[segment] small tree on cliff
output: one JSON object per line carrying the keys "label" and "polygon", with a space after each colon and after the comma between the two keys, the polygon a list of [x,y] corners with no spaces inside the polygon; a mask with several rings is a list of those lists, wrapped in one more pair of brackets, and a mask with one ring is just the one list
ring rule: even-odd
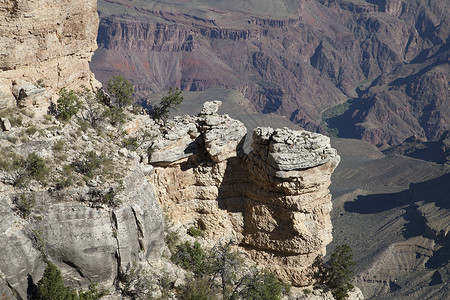
{"label": "small tree on cliff", "polygon": [[349,245],[345,244],[336,247],[326,265],[327,272],[326,279],[326,284],[331,290],[336,299],[346,299],[348,296],[348,292],[354,287],[351,282],[354,277],[354,268],[355,264],[353,258],[352,250]]}
{"label": "small tree on cliff", "polygon": [[43,278],[37,283],[38,289],[38,293],[36,299],[40,300],[55,299],[69,299],[73,296],[73,291],[65,287],[62,276],[61,272],[52,262],[48,262],[47,266],[44,272]]}
{"label": "small tree on cliff", "polygon": [[42,278],[37,284],[37,293],[34,298],[33,295],[28,295],[33,297],[33,299],[40,300],[97,300],[110,293],[106,290],[98,290],[96,285],[91,285],[88,290],[77,290],[65,286],[61,272],[52,262],[48,262],[47,266],[45,270]]}
{"label": "small tree on cliff", "polygon": [[152,110],[151,113],[154,119],[159,119],[165,122],[169,115],[169,112],[171,108],[175,108],[181,104],[184,98],[181,94],[182,93],[177,87],[174,91],[171,87],[167,95],[168,96],[163,97],[158,105],[155,105]]}
{"label": "small tree on cliff", "polygon": [[116,105],[121,108],[132,104],[134,93],[134,89],[132,84],[120,75],[116,76],[112,76],[107,83],[107,88],[112,97],[114,97]]}
{"label": "small tree on cliff", "polygon": [[71,90],[68,92],[66,88],[62,88],[58,93],[59,97],[57,101],[57,107],[53,106],[53,107],[49,109],[51,114],[52,114],[65,121],[70,120],[74,115],[78,113],[78,112],[82,106],[82,102],[79,99],[75,91]]}

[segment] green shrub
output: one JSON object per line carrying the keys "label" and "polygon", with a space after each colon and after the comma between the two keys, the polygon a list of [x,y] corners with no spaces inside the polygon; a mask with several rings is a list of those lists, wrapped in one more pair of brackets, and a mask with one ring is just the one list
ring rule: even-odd
{"label": "green shrub", "polygon": [[38,131],[37,127],[33,126],[31,126],[27,128],[26,127],[25,131],[28,136],[34,135],[33,134],[37,131]]}
{"label": "green shrub", "polygon": [[46,258],[45,244],[44,235],[42,229],[33,229],[29,237],[32,241],[33,245],[43,256],[45,260]]}
{"label": "green shrub", "polygon": [[187,281],[185,286],[183,287],[182,292],[180,299],[185,300],[204,300],[219,299],[217,291],[212,288],[208,278],[207,277],[195,278],[190,277]]}
{"label": "green shrub", "polygon": [[169,231],[165,233],[165,235],[164,239],[166,244],[171,252],[174,252],[178,243],[180,238],[178,232],[174,231]]}
{"label": "green shrub", "polygon": [[2,148],[0,150],[2,154],[0,157],[0,170],[2,170],[8,172],[16,171],[20,169],[25,164],[25,160],[19,155],[12,150],[8,148]]}
{"label": "green shrub", "polygon": [[58,191],[59,190],[70,187],[71,186],[75,183],[75,180],[73,176],[67,176],[69,177],[64,177],[56,183],[55,187]]}
{"label": "green shrub", "polygon": [[26,170],[28,174],[31,178],[35,179],[41,182],[44,182],[49,172],[49,171],[43,159],[36,154],[36,153],[33,152],[29,154],[26,163]]}
{"label": "green shrub", "polygon": [[152,280],[149,274],[144,270],[140,270],[135,262],[127,266],[126,272],[121,275],[120,279],[122,284],[122,295],[130,297],[132,299],[151,299],[151,296],[154,289]]}
{"label": "green shrub", "polygon": [[125,115],[122,109],[117,107],[112,106],[105,110],[103,114],[103,117],[108,119],[111,125],[116,126],[118,126],[124,123],[125,121]]}
{"label": "green shrub", "polygon": [[65,142],[61,139],[59,140],[53,144],[53,148],[51,148],[55,151],[60,151],[64,149]]}
{"label": "green shrub", "polygon": [[170,109],[175,108],[181,104],[184,98],[181,94],[182,92],[178,90],[178,88],[177,87],[174,91],[171,87],[170,89],[167,96],[163,97],[158,105],[155,105],[151,111],[151,115],[152,115],[154,119],[159,119],[164,121],[168,118]]}
{"label": "green shrub", "polygon": [[81,290],[77,291],[71,288],[65,286],[64,283],[61,272],[52,262],[48,262],[47,266],[44,272],[42,279],[38,281],[37,286],[38,287],[37,292],[35,299],[40,300],[95,300],[99,299],[104,296],[109,294],[108,290],[103,290],[99,291],[95,285],[91,285],[87,291]]}
{"label": "green shrub", "polygon": [[25,167],[24,169],[14,182],[14,185],[20,187],[24,187],[28,185],[30,178],[38,181],[42,184],[46,184],[47,175],[49,174],[49,170],[44,160],[39,156],[33,152],[27,155],[28,156],[24,163]]}
{"label": "green shrub", "polygon": [[239,293],[240,299],[257,300],[280,300],[283,292],[285,293],[289,291],[289,288],[278,280],[273,273],[263,272],[261,273],[257,272],[256,274],[248,278],[244,284],[246,286]]}
{"label": "green shrub", "polygon": [[37,300],[45,300],[62,299],[60,300],[69,299],[73,299],[74,291],[64,285],[64,283],[61,272],[52,262],[48,262],[47,266],[44,272],[42,279],[38,281],[37,285],[38,287]]}
{"label": "green shrub", "polygon": [[175,251],[172,256],[172,260],[177,264],[182,267],[193,272],[194,277],[189,279],[188,282],[182,291],[181,299],[251,299],[274,300],[281,299],[282,294],[286,294],[290,291],[288,287],[277,279],[274,274],[269,272],[249,271],[244,269],[243,263],[243,259],[237,252],[231,251],[231,242],[224,244],[218,244],[209,251],[204,251],[196,240],[192,245],[189,241],[177,246]]}
{"label": "green shrub", "polygon": [[192,236],[195,237],[199,237],[203,235],[203,234],[202,230],[196,227],[192,226],[188,228],[187,233]]}
{"label": "green shrub", "polygon": [[78,298],[75,299],[84,300],[96,300],[101,298],[104,296],[109,295],[109,291],[107,290],[98,290],[96,285],[95,284],[91,284],[93,285],[90,285],[87,291],[81,290],[78,291]]}
{"label": "green shrub", "polygon": [[84,158],[83,158],[72,163],[72,167],[79,173],[83,174],[89,177],[89,178],[93,178],[95,174],[95,173],[100,167],[102,163],[103,159],[103,158],[97,155],[94,151],[90,151],[90,152],[85,153]]}
{"label": "green shrub", "polygon": [[20,196],[16,196],[13,201],[19,213],[22,217],[26,218],[31,214],[36,202],[35,198],[33,194],[28,195],[24,193],[23,192]]}
{"label": "green shrub", "polygon": [[64,88],[62,88],[59,93],[59,97],[57,101],[56,116],[61,119],[67,121],[71,119],[80,109],[82,106],[82,102],[78,98],[77,94],[72,90],[68,91]]}
{"label": "green shrub", "polygon": [[179,265],[183,268],[191,271],[197,276],[207,273],[209,267],[209,263],[207,254],[201,247],[200,243],[196,240],[193,244],[187,241],[185,243],[177,246],[176,249],[171,258],[173,262]]}
{"label": "green shrub", "polygon": [[118,74],[118,76],[114,76],[108,80],[107,84],[107,88],[112,97],[114,97],[116,105],[120,108],[127,106],[132,104],[134,93],[133,85],[128,81],[124,78]]}
{"label": "green shrub", "polygon": [[354,287],[351,282],[354,277],[354,268],[355,264],[353,258],[352,250],[349,245],[345,244],[337,246],[335,250],[331,254],[330,258],[326,264],[327,271],[327,275],[326,284],[331,290],[335,298],[339,300],[348,298],[348,292]]}
{"label": "green shrub", "polygon": [[138,138],[136,137],[127,137],[129,138],[124,138],[122,141],[122,145],[123,147],[134,151],[135,150],[139,147],[138,140]]}

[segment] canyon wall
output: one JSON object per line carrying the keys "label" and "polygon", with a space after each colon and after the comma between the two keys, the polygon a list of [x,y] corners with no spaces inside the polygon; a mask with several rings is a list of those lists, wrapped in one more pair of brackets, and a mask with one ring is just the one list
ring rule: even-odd
{"label": "canyon wall", "polygon": [[313,264],[316,257],[325,255],[326,245],[332,240],[330,215],[331,207],[331,196],[328,189],[331,174],[339,162],[339,156],[331,146],[327,137],[312,132],[260,127],[254,129],[252,151],[245,155],[241,146],[247,131],[243,124],[226,116],[215,114],[220,101],[207,103],[199,117],[179,117],[169,124],[167,132],[155,141],[149,161],[155,168],[150,178],[160,204],[175,223],[188,228],[192,226],[202,229],[206,240],[212,245],[218,242],[234,241],[248,257],[274,272],[280,278],[300,286],[312,284]]}
{"label": "canyon wall", "polygon": [[[257,1],[247,6],[240,4],[226,6],[201,0],[189,1],[161,1],[157,4],[145,1],[123,1],[99,0],[101,18],[99,33],[99,49],[93,57],[92,69],[101,82],[105,82],[113,75],[119,73],[130,79],[138,87],[137,96],[148,100],[150,92],[158,92],[176,86],[185,91],[199,91],[216,87],[238,90],[250,100],[252,109],[264,113],[279,113],[307,130],[324,132],[329,126],[342,137],[361,138],[381,147],[396,145],[411,136],[426,140],[438,140],[448,128],[450,111],[445,104],[448,98],[448,58],[449,6],[447,2],[438,0],[426,1],[422,0],[354,1],[350,0],[290,1],[273,0],[265,2],[267,10],[262,12],[263,5]],[[280,10],[270,11],[271,5],[276,5]],[[337,115],[341,115],[339,119],[326,120]],[[334,107],[345,102],[343,107]],[[347,108],[347,114],[341,114]]]}
{"label": "canyon wall", "polygon": [[0,109],[17,106],[33,108],[34,112],[46,111],[49,102],[61,88],[77,89],[82,85],[92,88],[100,86],[89,69],[91,57],[97,48],[96,40],[98,24],[97,1],[93,0],[82,1],[78,0],[65,1],[45,0],[16,0],[12,1],[1,0],[0,8]]}

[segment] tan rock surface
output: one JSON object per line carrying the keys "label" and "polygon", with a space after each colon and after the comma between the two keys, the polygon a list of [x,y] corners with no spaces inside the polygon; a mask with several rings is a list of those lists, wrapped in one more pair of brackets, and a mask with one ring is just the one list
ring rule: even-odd
{"label": "tan rock surface", "polygon": [[98,24],[97,1],[93,0],[82,1],[78,0],[67,1],[45,0],[18,0],[14,1],[0,0],[0,109],[14,106],[19,100],[23,100],[26,95],[19,96],[21,90],[26,91],[35,90],[34,94],[26,96],[27,101],[21,101],[20,106],[33,107],[33,111],[38,112],[46,111],[50,99],[63,87],[75,89],[83,85],[93,88],[99,86],[89,68],[90,59],[97,47],[96,40]]}
{"label": "tan rock surface", "polygon": [[[188,135],[186,130],[175,138],[169,130],[164,139],[156,143],[177,145],[171,149],[183,155],[170,154],[170,148],[155,148],[149,161],[155,165],[154,173],[149,178],[155,189],[155,193],[161,204],[176,223],[185,227],[196,226],[204,231],[207,243],[213,244],[221,240],[235,240],[246,252],[248,257],[276,273],[280,278],[302,286],[311,284],[312,265],[316,257],[325,255],[326,245],[332,241],[330,216],[331,206],[331,196],[328,189],[330,178],[340,159],[335,150],[330,146],[329,139],[319,134],[286,129],[256,128],[253,135],[253,150],[247,155],[242,155],[241,141],[243,136],[239,122],[228,117],[216,115],[216,107],[208,103],[196,121],[200,135],[192,134]],[[222,134],[213,134],[213,143],[208,142],[208,133],[216,131]],[[185,118],[179,120],[172,128],[178,128]],[[186,151],[193,148],[193,143],[198,151]],[[166,157],[156,162],[155,157]],[[210,145],[219,145],[212,151]],[[185,128],[193,128],[185,124]],[[175,158],[168,163],[170,157]],[[213,118],[216,122],[206,119]],[[213,111],[209,112],[211,105]]]}

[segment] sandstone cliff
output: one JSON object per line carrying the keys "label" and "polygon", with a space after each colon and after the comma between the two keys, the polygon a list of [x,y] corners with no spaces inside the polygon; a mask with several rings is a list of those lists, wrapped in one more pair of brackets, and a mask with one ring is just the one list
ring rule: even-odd
{"label": "sandstone cliff", "polygon": [[328,189],[331,174],[339,162],[339,157],[329,143],[329,139],[321,135],[305,131],[294,131],[286,129],[256,128],[253,133],[253,149],[248,155],[243,153],[242,144],[246,131],[243,124],[225,115],[221,117],[215,113],[220,102],[216,101],[205,106],[201,114],[195,118],[187,116],[176,118],[165,134],[154,143],[149,161],[156,168],[149,178],[155,189],[158,200],[169,215],[179,224],[186,227],[197,226],[203,230],[212,245],[219,240],[233,240],[244,249],[249,258],[265,266],[283,279],[300,286],[312,284],[312,264],[315,258],[325,254],[325,247],[332,240],[330,219],[331,197]]}
{"label": "sandstone cliff", "polygon": [[50,100],[62,87],[77,88],[82,85],[92,88],[99,85],[89,68],[90,59],[97,47],[96,40],[98,24],[97,1],[93,0],[83,1],[79,0],[69,1],[41,0],[37,1],[19,0],[12,1],[1,0],[0,8],[0,109],[17,105],[30,108],[35,112],[41,112],[46,110]]}

